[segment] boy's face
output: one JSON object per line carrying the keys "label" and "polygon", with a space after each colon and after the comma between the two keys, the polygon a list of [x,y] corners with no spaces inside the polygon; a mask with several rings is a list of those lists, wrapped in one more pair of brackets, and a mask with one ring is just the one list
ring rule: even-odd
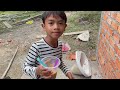
{"label": "boy's face", "polygon": [[51,15],[45,19],[45,23],[43,24],[42,25],[43,28],[46,32],[48,37],[55,39],[58,39],[63,33],[64,32],[67,25],[64,20],[63,21],[61,17],[56,15],[56,16]]}

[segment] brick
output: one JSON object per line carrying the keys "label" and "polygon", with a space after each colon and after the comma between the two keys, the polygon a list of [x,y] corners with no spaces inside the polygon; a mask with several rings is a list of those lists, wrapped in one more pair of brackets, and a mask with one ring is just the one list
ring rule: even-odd
{"label": "brick", "polygon": [[118,55],[114,55],[116,56],[116,60],[118,60],[120,64],[120,58]]}
{"label": "brick", "polygon": [[108,30],[109,27],[108,27],[107,23],[103,21],[102,24],[102,28]]}
{"label": "brick", "polygon": [[104,27],[107,31],[109,28],[107,24],[108,23],[105,23]]}
{"label": "brick", "polygon": [[102,66],[101,69],[101,73],[104,78],[105,76],[105,66]]}
{"label": "brick", "polygon": [[109,72],[109,77],[108,75],[109,79],[114,79],[115,78],[111,72]]}
{"label": "brick", "polygon": [[120,12],[118,12],[117,15],[117,17],[120,17]]}
{"label": "brick", "polygon": [[106,56],[109,62],[111,61],[111,58],[107,50],[106,55]]}
{"label": "brick", "polygon": [[117,55],[120,57],[120,44],[115,44],[114,48]]}
{"label": "brick", "polygon": [[104,39],[104,35],[102,34],[101,33],[101,37],[100,41],[102,45],[104,42],[103,43]]}
{"label": "brick", "polygon": [[110,79],[112,78],[110,72],[109,71],[107,76],[109,80]]}
{"label": "brick", "polygon": [[112,58],[114,59],[115,57],[115,53],[113,49],[113,48],[110,47],[110,51],[109,52]]}
{"label": "brick", "polygon": [[120,50],[120,44],[117,44],[117,45]]}
{"label": "brick", "polygon": [[117,52],[117,54],[120,58],[120,48],[118,47],[119,48]]}
{"label": "brick", "polygon": [[106,63],[105,67],[105,71],[104,72],[106,76],[105,78],[109,79],[109,76],[110,68],[108,63]]}
{"label": "brick", "polygon": [[110,79],[116,79],[115,74],[113,72],[109,72],[111,73],[111,77],[113,78]]}
{"label": "brick", "polygon": [[106,42],[103,44],[105,44],[104,47],[104,52],[107,53]]}
{"label": "brick", "polygon": [[[120,42],[120,38],[119,40],[120,34],[119,36],[120,32],[120,26],[119,27],[118,23],[120,24],[120,13],[112,12],[112,13],[108,11],[106,11],[103,16],[103,19],[101,24],[102,26],[101,31],[98,48],[98,58],[99,66],[101,66],[101,70],[102,74],[104,77],[105,78],[111,79],[118,78],[120,79],[120,72],[117,71],[120,71],[120,61],[118,60],[120,58],[120,49],[118,45]],[[111,25],[110,27],[108,26]],[[116,58],[118,57],[118,59]],[[105,21],[106,20],[108,21]]]}
{"label": "brick", "polygon": [[98,48],[98,52],[100,48],[100,41],[97,48]]}
{"label": "brick", "polygon": [[105,47],[104,50],[104,58],[106,62],[106,63],[110,61],[110,58],[107,50],[106,49]]}
{"label": "brick", "polygon": [[120,35],[120,25],[118,28],[118,32]]}
{"label": "brick", "polygon": [[108,17],[107,22],[110,26],[112,22],[111,18],[110,17],[109,19]]}
{"label": "brick", "polygon": [[110,72],[114,71],[113,70],[113,67],[111,65],[109,61],[108,62],[108,67]]}
{"label": "brick", "polygon": [[103,69],[103,74],[106,78],[106,73],[107,69],[106,64],[102,67]]}
{"label": "brick", "polygon": [[117,14],[113,12],[112,14],[111,12],[111,17],[115,19],[117,15]]}
{"label": "brick", "polygon": [[118,56],[120,56],[120,44],[116,44],[115,48]]}
{"label": "brick", "polygon": [[108,72],[108,78],[111,79],[115,79],[116,78],[113,72]]}
{"label": "brick", "polygon": [[120,79],[120,72],[115,72],[116,79]]}
{"label": "brick", "polygon": [[114,47],[115,41],[114,42],[113,37],[109,37],[109,40],[110,46]]}
{"label": "brick", "polygon": [[120,56],[118,56],[118,60],[120,61]]}
{"label": "brick", "polygon": [[116,22],[112,21],[111,27],[112,26],[116,31],[118,28],[118,26]]}
{"label": "brick", "polygon": [[101,41],[102,37],[102,33],[100,33],[100,38],[99,38]]}
{"label": "brick", "polygon": [[104,65],[105,61],[101,54],[100,54],[99,58],[100,57],[99,61],[100,65]]}
{"label": "brick", "polygon": [[104,35],[104,31],[105,32],[103,28],[101,30],[102,35],[103,33]]}
{"label": "brick", "polygon": [[105,37],[104,42],[105,48],[108,48],[106,46],[107,40]]}
{"label": "brick", "polygon": [[116,17],[116,21],[120,23],[120,17]]}
{"label": "brick", "polygon": [[105,35],[105,37],[108,41],[110,36],[108,33],[108,31]]}
{"label": "brick", "polygon": [[109,15],[110,17],[111,13],[110,11],[109,11],[107,11],[107,15]]}
{"label": "brick", "polygon": [[103,57],[104,61],[104,64],[107,63],[107,59],[108,60],[106,56],[105,57],[105,52],[102,57]]}
{"label": "brick", "polygon": [[111,60],[110,63],[114,71],[118,70],[117,65],[116,67],[115,61]]}
{"label": "brick", "polygon": [[107,50],[110,50],[108,49],[109,47],[109,42],[110,41],[106,40],[106,44],[105,42]]}
{"label": "brick", "polygon": [[108,17],[107,14],[106,15],[105,13],[103,17],[105,21],[106,21]]}
{"label": "brick", "polygon": [[116,44],[118,44],[120,41],[119,34],[114,32],[113,37]]}
{"label": "brick", "polygon": [[113,30],[109,28],[108,31],[111,36],[113,36]]}
{"label": "brick", "polygon": [[103,38],[102,42],[105,48],[105,46],[106,38],[104,36],[104,40]]}
{"label": "brick", "polygon": [[107,69],[106,74],[106,79],[107,79],[111,78],[109,76],[109,71]]}
{"label": "brick", "polygon": [[116,45],[115,43],[114,48],[116,55],[119,49],[117,44]]}
{"label": "brick", "polygon": [[115,63],[119,71],[120,71],[120,62],[117,56],[115,62]]}

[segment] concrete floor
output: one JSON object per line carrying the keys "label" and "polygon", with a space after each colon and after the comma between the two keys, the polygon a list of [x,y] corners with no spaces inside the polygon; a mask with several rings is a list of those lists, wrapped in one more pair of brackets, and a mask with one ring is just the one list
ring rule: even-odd
{"label": "concrete floor", "polygon": [[[92,76],[90,77],[86,77],[82,75],[74,75],[74,78],[77,79],[102,79],[102,75],[101,77],[100,73],[98,69],[98,65],[97,61],[89,61],[92,71]],[[77,62],[73,60],[74,61],[66,60],[65,56],[66,57],[65,53],[63,56],[63,58],[64,62],[69,69],[71,69],[71,67]],[[68,79],[60,69],[58,69],[58,71],[56,79]]]}

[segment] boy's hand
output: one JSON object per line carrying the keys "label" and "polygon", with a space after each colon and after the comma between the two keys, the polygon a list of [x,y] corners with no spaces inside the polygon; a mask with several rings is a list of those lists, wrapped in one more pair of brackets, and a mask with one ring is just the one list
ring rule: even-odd
{"label": "boy's hand", "polygon": [[42,76],[46,79],[50,79],[51,77],[51,71],[45,68],[40,65],[39,65],[36,70],[36,74]]}
{"label": "boy's hand", "polygon": [[69,72],[65,75],[70,79],[74,79],[73,74],[70,72]]}

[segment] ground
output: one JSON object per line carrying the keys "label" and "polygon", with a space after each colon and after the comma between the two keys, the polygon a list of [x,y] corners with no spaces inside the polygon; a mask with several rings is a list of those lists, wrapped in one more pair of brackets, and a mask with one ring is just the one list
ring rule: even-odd
{"label": "ground", "polygon": [[[9,32],[4,33],[0,34],[0,58],[1,56],[0,63],[0,77],[2,76],[14,54],[17,47],[18,46],[19,48],[16,56],[9,71],[6,76],[10,76],[13,79],[20,79],[23,73],[21,68],[27,54],[30,46],[31,46],[32,43],[40,39],[39,36],[44,34],[46,33],[42,30],[40,21],[39,20],[35,20],[33,24],[30,25],[24,24],[14,29],[16,30],[9,30]],[[76,50],[81,50],[85,52],[89,59],[90,58],[92,57],[90,56],[94,56],[94,58],[96,53],[95,49],[90,49],[88,50],[85,45],[84,42],[78,41],[79,40],[74,40],[74,37],[73,40],[75,42],[70,42],[68,41],[70,40],[65,38],[70,38],[74,36],[64,36],[66,37],[60,39],[63,39],[70,44],[71,48],[74,48],[72,44],[75,43],[77,44],[75,45],[80,45],[80,47],[72,50],[71,52],[74,52]],[[90,78],[101,78],[100,73],[99,75],[98,65],[97,61],[93,61],[89,60],[92,68],[92,77]],[[71,68],[74,63],[75,65],[75,61],[66,60],[66,54],[63,55],[63,56],[65,64],[70,68]],[[63,73],[59,70],[58,69],[58,74],[57,78],[60,79],[67,79]],[[86,78],[82,76],[78,76],[75,75],[76,78],[81,79]]]}
{"label": "ground", "polygon": [[18,45],[19,47],[17,54],[13,63],[7,75],[8,76],[10,76],[12,78],[20,78],[22,74],[21,67],[27,53],[29,48],[33,42],[39,40],[35,38],[37,38],[37,35],[40,35],[45,33],[41,30],[40,23],[39,21],[35,21],[34,24],[30,25],[24,25],[20,26],[20,29],[18,26],[18,29],[11,31],[7,33],[4,33],[0,35],[0,39],[2,40],[2,43],[0,43],[0,57],[3,57],[0,60],[0,76],[2,75],[7,67],[8,64],[12,58],[14,54],[17,47]]}

